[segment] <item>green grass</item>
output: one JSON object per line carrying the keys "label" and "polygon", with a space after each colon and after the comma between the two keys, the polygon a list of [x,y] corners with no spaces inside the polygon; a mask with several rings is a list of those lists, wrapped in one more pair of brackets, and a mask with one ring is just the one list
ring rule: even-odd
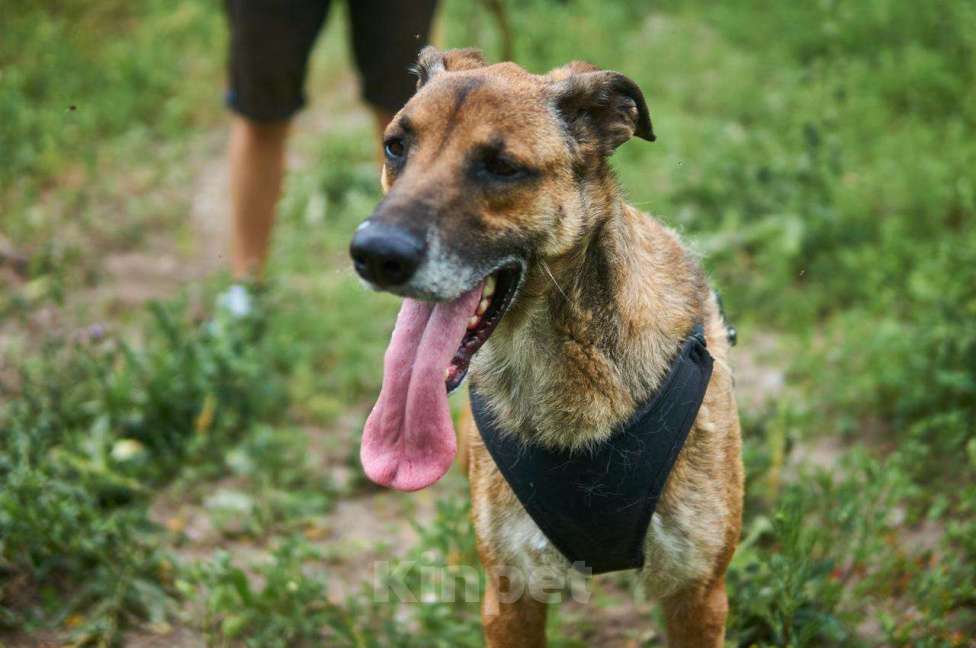
{"label": "green grass", "polygon": [[[379,199],[370,121],[353,115],[352,97],[333,98],[325,134],[297,144],[308,163],[289,176],[276,230],[269,281],[254,318],[229,322],[210,307],[226,279],[216,276],[145,310],[118,312],[77,301],[105,281],[105,254],[148,247],[153,236],[183,241],[195,160],[219,117],[225,37],[219,6],[197,0],[181,3],[129,2],[6,5],[0,52],[0,187],[3,239],[30,258],[21,278],[0,274],[0,638],[43,636],[95,644],[124,643],[131,632],[160,633],[179,627],[214,645],[480,646],[476,604],[384,602],[349,584],[362,562],[388,560],[395,585],[423,588],[423,565],[477,565],[462,480],[450,476],[434,504],[420,495],[390,499],[362,483],[355,437],[378,387],[380,360],[398,302],[363,290],[349,270],[345,249],[351,231]],[[741,332],[741,354],[773,337],[787,387],[764,405],[743,410],[748,487],[744,538],[730,571],[730,646],[964,646],[976,632],[976,144],[976,8],[966,1],[871,0],[863,3],[667,2],[532,1],[510,4],[517,61],[538,73],[577,57],[623,71],[644,88],[659,142],[624,145],[613,161],[630,200],[678,229],[701,253]],[[620,630],[638,645],[663,646],[644,597],[626,577],[598,580],[592,606],[605,612],[634,609],[633,627]],[[444,45],[484,47],[492,58],[501,43],[494,24],[477,4],[447,1],[441,15]],[[600,645],[603,614],[566,608],[549,625],[555,646]],[[417,519],[409,541],[382,531],[366,547],[344,538],[343,503],[401,527]],[[341,30],[334,20],[315,70],[330,90],[342,76]],[[825,463],[816,456],[824,445],[840,450]]]}

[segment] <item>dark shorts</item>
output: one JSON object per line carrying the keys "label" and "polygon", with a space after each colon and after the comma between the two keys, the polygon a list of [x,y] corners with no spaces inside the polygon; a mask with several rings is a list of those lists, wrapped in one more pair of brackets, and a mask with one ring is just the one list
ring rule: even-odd
{"label": "dark shorts", "polygon": [[[289,118],[305,104],[305,80],[310,51],[328,15],[330,0],[225,0],[231,33],[230,46],[228,106],[239,114],[257,121],[277,121]],[[398,111],[414,92],[416,81],[408,72],[409,66],[415,63],[419,50],[427,43],[436,0],[349,0],[352,48],[359,71],[363,98],[373,106],[392,113]]]}

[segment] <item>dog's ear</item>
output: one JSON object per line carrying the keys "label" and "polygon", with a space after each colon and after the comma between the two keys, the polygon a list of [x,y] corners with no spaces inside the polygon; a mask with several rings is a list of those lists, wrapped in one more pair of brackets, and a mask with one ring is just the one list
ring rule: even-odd
{"label": "dog's ear", "polygon": [[472,48],[457,49],[441,51],[432,46],[427,46],[420,51],[417,64],[412,68],[412,72],[418,77],[417,90],[425,84],[432,78],[438,74],[447,71],[457,71],[474,69],[486,66],[486,61],[480,50]]}
{"label": "dog's ear", "polygon": [[609,155],[619,146],[634,136],[650,141],[656,140],[649,114],[642,92],[636,83],[624,75],[617,72],[601,70],[590,64],[582,62],[574,62],[549,73],[555,106],[573,134],[579,141],[595,146],[597,151],[604,155]]}

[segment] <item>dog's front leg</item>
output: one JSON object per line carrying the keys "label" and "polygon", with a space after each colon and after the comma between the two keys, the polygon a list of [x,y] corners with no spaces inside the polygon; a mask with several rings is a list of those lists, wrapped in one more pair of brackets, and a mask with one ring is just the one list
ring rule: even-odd
{"label": "dog's front leg", "polygon": [[728,601],[723,576],[702,587],[696,587],[663,600],[662,605],[666,617],[668,648],[721,648],[724,644],[726,618],[728,613]]}
{"label": "dog's front leg", "polygon": [[545,631],[547,604],[534,598],[525,587],[508,576],[496,573],[489,569],[489,575],[482,607],[482,617],[487,648],[543,648],[546,644]]}

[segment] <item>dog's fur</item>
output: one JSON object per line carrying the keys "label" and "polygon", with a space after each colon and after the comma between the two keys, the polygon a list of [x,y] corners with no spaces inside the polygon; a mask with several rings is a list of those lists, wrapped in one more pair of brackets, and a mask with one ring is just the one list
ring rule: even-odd
{"label": "dog's fur", "polygon": [[[695,321],[704,321],[708,350],[716,361],[707,394],[647,531],[644,582],[664,605],[670,646],[722,646],[727,607],[723,577],[739,537],[743,488],[739,427],[725,326],[701,267],[675,233],[623,201],[607,160],[614,149],[634,135],[654,139],[641,90],[625,76],[576,62],[538,77],[509,62],[488,66],[475,50],[438,51],[429,47],[420,54],[418,92],[388,127],[387,139],[404,145],[406,153],[388,160],[382,176],[387,196],[376,212],[384,221],[425,228],[430,254],[412,283],[398,293],[437,299],[453,298],[506,259],[517,258],[524,266],[523,284],[514,304],[471,364],[471,379],[507,431],[555,447],[580,448],[604,438],[654,392]],[[480,556],[490,575],[512,565],[528,573],[542,565],[568,570],[569,565],[532,522],[493,463],[466,412],[461,432]],[[492,577],[488,586],[483,617],[489,647],[544,646],[545,605],[526,595],[511,603],[504,578]],[[519,164],[515,179],[483,173],[481,160],[501,154]]]}

